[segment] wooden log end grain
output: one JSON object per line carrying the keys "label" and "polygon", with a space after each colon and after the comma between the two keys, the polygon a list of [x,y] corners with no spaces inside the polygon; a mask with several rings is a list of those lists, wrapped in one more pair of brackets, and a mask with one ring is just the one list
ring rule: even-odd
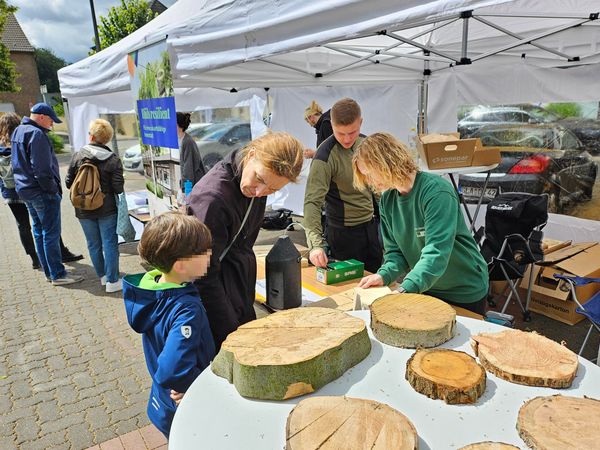
{"label": "wooden log end grain", "polygon": [[475,359],[466,353],[447,349],[418,349],[407,362],[406,379],[416,391],[433,399],[441,399],[450,404],[458,404],[475,403],[485,390],[486,382],[486,376],[484,368],[477,363]]}
{"label": "wooden log end grain", "polygon": [[578,359],[577,355],[564,346],[534,332],[526,332],[518,330],[507,330],[497,333],[482,333],[471,337],[471,344],[475,353],[486,370],[503,379],[511,382],[525,385],[558,388],[566,388],[570,387],[576,375],[578,366]]}
{"label": "wooden log end grain", "polygon": [[214,373],[229,380],[242,396],[261,399],[282,400],[310,393],[341,376],[344,372],[367,357],[371,349],[371,344],[364,321],[337,310],[316,308],[299,308],[281,311],[261,319],[244,324],[228,336],[211,365]]}
{"label": "wooden log end grain", "polygon": [[312,397],[300,401],[288,416],[286,428],[286,450],[335,450],[339,449],[350,450],[368,449],[385,450],[391,449],[400,450],[414,450],[418,448],[418,436],[415,428],[408,418],[388,405],[371,400],[343,397]]}
{"label": "wooden log end grain", "polygon": [[600,449],[600,401],[596,399],[554,395],[555,396],[536,397],[524,403],[518,413],[517,429],[520,436],[527,445],[534,449],[556,450],[569,449]]}
{"label": "wooden log end grain", "polygon": [[404,348],[435,347],[451,339],[455,335],[456,321],[456,312],[451,306],[440,300],[430,296],[418,294],[397,293],[385,296],[373,302],[370,308],[371,312],[371,327],[378,340],[389,345]]}
{"label": "wooden log end grain", "polygon": [[484,442],[476,443],[465,446],[460,448],[459,450],[520,450],[519,447],[510,444],[495,442],[486,441]]}

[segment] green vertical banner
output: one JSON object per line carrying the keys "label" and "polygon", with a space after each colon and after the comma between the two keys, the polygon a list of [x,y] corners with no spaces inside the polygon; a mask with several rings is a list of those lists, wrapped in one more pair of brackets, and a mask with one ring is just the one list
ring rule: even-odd
{"label": "green vertical banner", "polygon": [[166,41],[166,39],[127,54],[128,71],[130,75],[132,92],[136,102],[137,122],[139,126],[140,143],[148,193],[148,202],[151,215],[155,215],[173,208],[177,203],[177,197],[180,192],[180,170],[178,160],[173,158],[174,151],[178,152],[176,113],[171,66]]}

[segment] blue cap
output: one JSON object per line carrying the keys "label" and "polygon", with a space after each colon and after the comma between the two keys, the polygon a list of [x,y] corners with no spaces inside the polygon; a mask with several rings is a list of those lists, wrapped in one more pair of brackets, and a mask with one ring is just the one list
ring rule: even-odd
{"label": "blue cap", "polygon": [[53,120],[54,123],[62,123],[62,122],[58,117],[53,109],[46,103],[37,103],[31,108],[31,112],[37,114],[41,114],[45,115],[49,117]]}

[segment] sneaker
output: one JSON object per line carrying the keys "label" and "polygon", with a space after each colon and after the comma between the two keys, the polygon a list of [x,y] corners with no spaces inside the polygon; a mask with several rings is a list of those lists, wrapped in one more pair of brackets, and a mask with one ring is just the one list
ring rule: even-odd
{"label": "sneaker", "polygon": [[106,285],[106,292],[108,293],[112,293],[117,292],[122,290],[122,280],[120,279],[115,282],[107,282]]}
{"label": "sneaker", "polygon": [[37,256],[33,256],[32,259],[32,269],[36,270],[41,268],[41,265]]}
{"label": "sneaker", "polygon": [[61,258],[63,263],[72,262],[78,261],[84,259],[83,255],[78,255],[74,254],[67,249],[65,249],[65,251],[61,253],[62,258]]}
{"label": "sneaker", "polygon": [[67,285],[73,284],[82,281],[84,278],[81,276],[67,273],[64,277],[53,280],[52,279],[52,284],[56,286]]}
{"label": "sneaker", "polygon": [[102,276],[100,279],[101,286],[106,286],[107,282],[107,280],[106,276]]}

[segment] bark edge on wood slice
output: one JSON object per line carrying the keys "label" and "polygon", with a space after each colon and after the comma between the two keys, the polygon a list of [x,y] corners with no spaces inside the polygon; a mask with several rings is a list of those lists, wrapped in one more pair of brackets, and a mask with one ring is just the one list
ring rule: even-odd
{"label": "bark edge on wood slice", "polygon": [[524,403],[521,407],[518,414],[517,427],[520,436],[527,445],[534,449],[555,449],[560,450],[568,448],[577,449],[600,449],[600,429],[598,421],[600,414],[600,400],[585,397],[581,398],[559,395],[536,397]]}
{"label": "bark edge on wood slice", "polygon": [[519,447],[509,444],[497,442],[486,441],[472,444],[462,447],[457,450],[520,450]]}
{"label": "bark edge on wood slice", "polygon": [[470,342],[475,353],[486,370],[502,379],[515,383],[525,385],[558,388],[566,388],[570,387],[576,375],[578,367],[578,356],[563,345],[534,332],[526,332],[519,330],[506,330],[498,333],[483,333],[472,336]]}
{"label": "bark edge on wood slice", "polygon": [[374,301],[370,306],[371,316],[371,327],[378,340],[386,344],[402,348],[435,347],[451,339],[455,335],[456,321],[456,312],[452,307],[441,300],[430,296],[419,294],[397,293],[384,296]]}
{"label": "bark edge on wood slice", "polygon": [[433,399],[441,399],[450,404],[462,404],[475,403],[480,396],[484,393],[486,385],[486,376],[484,368],[471,356],[463,352],[441,348],[439,349],[419,349],[411,356],[407,362],[405,378],[416,391]]}
{"label": "bark edge on wood slice", "polygon": [[213,372],[234,384],[239,393],[245,397],[270,400],[284,400],[312,392],[341,376],[344,372],[367,357],[371,349],[371,343],[364,321],[340,311],[324,308],[296,308],[275,313],[263,318],[244,324],[226,338],[211,365]]}
{"label": "bark edge on wood slice", "polygon": [[418,435],[412,422],[403,414],[388,405],[373,400],[344,397],[322,397],[309,398],[301,400],[288,415],[286,426],[286,450],[301,450],[334,449],[355,450],[364,449],[385,450],[389,449],[406,450],[416,450],[418,446]]}

